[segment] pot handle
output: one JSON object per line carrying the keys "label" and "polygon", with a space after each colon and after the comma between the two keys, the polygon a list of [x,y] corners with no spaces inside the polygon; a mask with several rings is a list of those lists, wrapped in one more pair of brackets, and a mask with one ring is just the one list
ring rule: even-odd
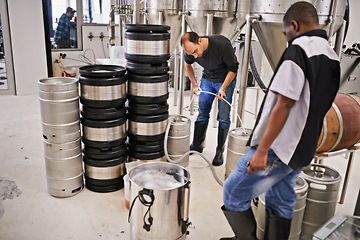
{"label": "pot handle", "polygon": [[189,180],[184,187],[184,211],[185,209],[184,217],[182,221],[182,233],[185,234],[185,233],[188,234],[187,228],[191,223],[189,220],[189,212],[190,194],[190,189],[191,183]]}

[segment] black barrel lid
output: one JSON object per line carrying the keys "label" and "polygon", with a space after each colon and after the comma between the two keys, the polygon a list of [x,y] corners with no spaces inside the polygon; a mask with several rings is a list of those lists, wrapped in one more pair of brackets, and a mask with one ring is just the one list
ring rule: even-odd
{"label": "black barrel lid", "polygon": [[126,67],[128,72],[132,74],[145,75],[155,75],[164,74],[168,73],[169,69],[168,63],[167,62],[157,63],[139,63],[135,62],[127,61]]}
{"label": "black barrel lid", "polygon": [[151,115],[160,114],[168,112],[169,106],[167,102],[153,103],[139,103],[132,101],[128,101],[128,108],[127,108],[129,113],[141,115]]}
{"label": "black barrel lid", "polygon": [[169,30],[170,30],[170,26],[166,25],[162,25],[144,24],[127,24],[126,23],[125,28],[127,31],[136,32],[165,32]]}
{"label": "black barrel lid", "polygon": [[168,112],[162,114],[156,115],[150,115],[146,116],[142,115],[138,115],[130,113],[127,114],[128,120],[136,122],[149,123],[160,122],[168,119],[169,114],[168,115]]}
{"label": "black barrel lid", "polygon": [[155,75],[145,76],[147,75],[137,75],[128,73],[127,76],[126,74],[128,80],[133,82],[146,83],[151,83],[164,82],[169,80],[169,74]]}
{"label": "black barrel lid", "polygon": [[125,75],[107,78],[105,77],[98,78],[82,76],[80,74],[79,79],[79,83],[81,84],[95,86],[113,86],[122,84],[126,82],[126,78]]}
{"label": "black barrel lid", "polygon": [[125,116],[126,114],[126,110],[124,104],[118,107],[100,108],[95,108],[84,105],[83,104],[81,114],[84,118],[88,119],[99,120],[106,120],[117,119]]}
{"label": "black barrel lid", "polygon": [[127,155],[124,155],[120,157],[112,159],[103,160],[93,159],[83,155],[83,159],[84,163],[90,166],[97,167],[110,167],[119,165],[123,163],[127,160]]}
{"label": "black barrel lid", "polygon": [[121,66],[113,65],[90,65],[88,66],[84,66],[79,68],[79,72],[80,76],[97,78],[108,77],[108,78],[120,76],[124,75],[126,71],[125,67]]}
{"label": "black barrel lid", "polygon": [[85,118],[81,118],[81,122],[84,126],[96,128],[106,128],[119,126],[125,123],[126,121],[126,117],[123,117],[123,118],[111,120],[92,120]]}
{"label": "black barrel lid", "polygon": [[165,156],[165,154],[163,150],[159,151],[150,153],[144,153],[140,152],[130,151],[129,156],[136,159],[145,160],[152,160],[160,158],[164,156]]}

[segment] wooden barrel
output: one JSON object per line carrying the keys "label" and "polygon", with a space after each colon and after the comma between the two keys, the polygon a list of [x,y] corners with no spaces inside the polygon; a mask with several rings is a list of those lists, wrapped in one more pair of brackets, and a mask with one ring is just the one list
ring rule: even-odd
{"label": "wooden barrel", "polygon": [[320,137],[318,141],[317,153],[335,151],[350,147],[359,142],[360,138],[360,97],[356,95],[350,95],[346,94],[338,93],[330,109],[327,113],[324,119]]}

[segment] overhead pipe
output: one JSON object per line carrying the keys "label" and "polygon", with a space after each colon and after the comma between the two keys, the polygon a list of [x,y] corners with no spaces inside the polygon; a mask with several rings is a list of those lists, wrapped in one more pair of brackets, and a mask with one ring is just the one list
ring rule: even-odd
{"label": "overhead pipe", "polygon": [[[251,24],[253,21],[260,20],[262,16],[258,15],[249,15],[249,13],[246,17],[245,34],[244,51],[243,55],[243,59],[241,69],[240,83],[238,101],[238,114],[242,120],[244,118],[245,102],[247,83],[248,74],[251,44],[252,34],[252,28]],[[238,119],[236,126],[240,128],[241,124],[240,121]]]}

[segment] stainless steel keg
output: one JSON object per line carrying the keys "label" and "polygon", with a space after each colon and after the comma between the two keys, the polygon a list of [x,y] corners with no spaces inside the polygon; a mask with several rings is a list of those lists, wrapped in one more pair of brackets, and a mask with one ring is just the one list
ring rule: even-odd
{"label": "stainless steel keg", "polygon": [[144,116],[138,115],[128,114],[128,134],[131,139],[142,142],[163,140],[165,134],[166,126],[168,115],[168,113],[163,113],[165,114],[150,116]]}
{"label": "stainless steel keg", "polygon": [[[131,202],[129,215],[130,219],[130,240],[152,240],[165,239],[172,240],[185,239],[188,225],[189,225],[190,173],[184,168],[176,164],[168,163],[146,163],[133,168],[128,174],[130,181],[129,188],[131,193],[130,202]],[[146,202],[142,201],[146,198]]]}
{"label": "stainless steel keg", "polygon": [[41,111],[41,116],[43,124],[53,125],[57,125],[68,124],[73,123],[79,120],[79,104],[78,87],[78,83],[77,79],[73,78],[47,78],[39,80],[38,84],[39,88],[39,95]]}
{"label": "stainless steel keg", "polygon": [[131,62],[150,63],[159,63],[166,62],[170,57],[170,35],[167,31],[171,28],[166,25],[156,25],[134,24],[128,24],[124,26],[126,30],[125,35],[125,58]]}
{"label": "stainless steel keg", "polygon": [[52,196],[59,197],[69,197],[75,195],[83,189],[83,170],[81,152],[79,104],[78,87],[78,81],[74,78],[49,78],[39,80],[38,84],[39,88],[39,95],[41,110],[43,136],[44,138],[44,149],[48,191]]}
{"label": "stainless steel keg", "polygon": [[116,107],[121,106],[125,103],[126,99],[126,85],[125,68],[121,66],[105,65],[92,65],[79,68],[79,72],[80,74],[79,79],[81,90],[81,97],[80,99],[81,103],[87,106],[97,108],[101,108]]}
{"label": "stainless steel keg", "polygon": [[[307,182],[301,177],[299,177],[294,188],[296,195],[296,201],[294,209],[294,213],[292,218],[289,237],[289,240],[296,240],[300,239],[300,236],[302,228],[302,223],[305,209],[306,205],[306,200],[308,188]],[[259,201],[256,220],[257,220],[257,238],[260,240],[264,239],[264,232],[266,219],[265,200],[265,194],[263,194],[259,197]]]}
{"label": "stainless steel keg", "polygon": [[234,129],[233,129],[229,132],[228,141],[226,160],[225,169],[225,178],[227,178],[236,167],[237,162],[242,156],[246,154],[249,149],[249,148],[246,144],[250,136],[252,130],[246,129],[246,135],[244,132],[242,128],[236,128]]}
{"label": "stainless steel keg", "polygon": [[128,100],[139,103],[156,103],[163,102],[167,101],[169,94],[168,84],[169,76],[168,74],[158,75],[151,75],[147,76],[141,75],[127,74],[128,84]]}
{"label": "stainless steel keg", "polygon": [[[176,160],[180,158],[184,154],[189,151],[190,141],[190,136],[191,122],[189,118],[182,116],[177,115],[173,116],[173,120],[170,127],[167,142],[167,149],[169,156],[172,160]],[[176,163],[184,167],[187,167],[189,163],[189,154],[178,163]]]}
{"label": "stainless steel keg", "polygon": [[336,170],[326,166],[318,164],[312,164],[304,168],[301,176],[307,181],[309,186],[308,191],[304,216],[302,228],[301,239],[311,239],[313,233],[334,216],[338,199],[339,189],[341,180],[341,176]]}

